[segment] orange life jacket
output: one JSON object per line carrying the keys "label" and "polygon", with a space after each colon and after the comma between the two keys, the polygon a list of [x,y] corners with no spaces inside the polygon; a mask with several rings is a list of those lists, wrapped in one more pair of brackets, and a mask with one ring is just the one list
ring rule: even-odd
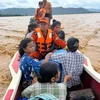
{"label": "orange life jacket", "polygon": [[37,28],[36,30],[38,38],[36,44],[37,44],[37,48],[40,53],[47,53],[45,52],[49,51],[50,47],[51,49],[52,39],[52,30],[48,29],[48,31],[46,39],[44,37],[40,29],[41,28]]}
{"label": "orange life jacket", "polygon": [[37,14],[36,18],[38,19],[39,18],[43,15],[45,9],[43,8],[37,10]]}

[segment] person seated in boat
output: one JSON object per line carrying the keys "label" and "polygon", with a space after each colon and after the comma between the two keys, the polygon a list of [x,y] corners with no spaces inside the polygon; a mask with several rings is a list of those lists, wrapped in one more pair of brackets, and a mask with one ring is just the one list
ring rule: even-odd
{"label": "person seated in boat", "polygon": [[27,38],[31,38],[32,33],[34,32],[37,27],[38,29],[38,24],[35,22],[33,22],[29,24],[28,27],[27,33],[26,33],[25,37]]}
{"label": "person seated in boat", "polygon": [[40,60],[43,59],[48,52],[52,46],[52,43],[54,43],[64,49],[67,49],[66,42],[62,40],[58,37],[56,33],[53,33],[51,29],[48,28],[48,22],[49,24],[48,19],[44,18],[45,19],[40,20],[40,28],[35,29],[35,32],[33,32],[31,37],[36,44],[37,46],[37,50],[35,50],[32,54],[31,52],[30,57],[32,57]]}
{"label": "person seated in boat", "polygon": [[65,76],[65,75],[72,74],[72,79],[69,81],[67,83],[68,90],[75,90],[81,87],[81,83],[80,76],[82,74],[83,70],[84,58],[83,54],[78,52],[77,50],[79,46],[79,40],[77,38],[73,37],[69,38],[67,41],[67,45],[68,49],[67,51],[65,50],[57,50],[55,51],[56,55],[54,53],[51,57],[51,59],[55,61],[57,61],[62,64],[62,82],[63,80]]}
{"label": "person seated in boat", "polygon": [[61,22],[54,19],[52,24],[51,27],[52,31],[58,35],[60,39],[61,39],[65,41],[65,32],[61,30]]}
{"label": "person seated in boat", "polygon": [[[61,40],[62,39],[64,42],[65,40],[65,32],[59,29],[61,29],[61,24],[58,20],[57,22],[54,18],[52,25],[51,24],[51,28],[54,34],[55,32]],[[58,46],[54,43],[53,44],[50,50],[51,51],[55,49],[62,49],[62,48]]]}
{"label": "person seated in boat", "polygon": [[70,80],[72,76],[70,75],[66,75],[64,79],[63,83],[56,83],[59,79],[60,72],[59,72],[57,64],[53,62],[49,62],[42,64],[40,67],[40,73],[38,77],[37,75],[37,80],[38,82],[34,83],[36,84],[33,84],[25,89],[25,90],[22,91],[21,96],[24,97],[31,98],[29,97],[39,95],[45,93],[49,93],[53,95],[59,99],[60,100],[65,100],[67,92],[66,89],[66,82]]}
{"label": "person seated in boat", "polygon": [[[35,75],[31,73],[35,72],[37,75],[39,73],[40,65],[39,61],[34,60],[34,59],[29,57],[29,54],[34,51],[34,45],[33,41],[29,38],[26,38],[24,39],[20,42],[19,47],[20,61],[20,68],[22,72],[22,87],[25,88],[31,84],[34,76],[32,75]],[[48,61],[50,56],[51,56],[52,53],[48,53],[50,54],[47,54],[43,62],[44,63]]]}
{"label": "person seated in boat", "polygon": [[39,22],[39,21],[43,19],[45,17],[46,11],[43,7],[43,2],[40,1],[39,4],[39,8],[36,9],[34,16],[34,18],[37,22],[38,24]]}

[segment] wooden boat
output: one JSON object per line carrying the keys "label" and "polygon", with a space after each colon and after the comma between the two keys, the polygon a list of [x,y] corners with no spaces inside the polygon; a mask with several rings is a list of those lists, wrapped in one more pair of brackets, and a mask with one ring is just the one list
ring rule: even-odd
{"label": "wooden boat", "polygon": [[[3,98],[3,100],[17,100],[20,95],[21,91],[21,87],[20,82],[22,73],[21,72],[19,68],[19,59],[18,61],[19,56],[18,52],[16,52],[9,66],[12,77],[12,80]],[[100,74],[95,71],[91,65],[90,61],[85,55],[84,58],[84,67],[83,78],[82,83],[83,81],[83,86],[86,90],[86,88],[91,88],[95,96],[95,100],[100,100]]]}

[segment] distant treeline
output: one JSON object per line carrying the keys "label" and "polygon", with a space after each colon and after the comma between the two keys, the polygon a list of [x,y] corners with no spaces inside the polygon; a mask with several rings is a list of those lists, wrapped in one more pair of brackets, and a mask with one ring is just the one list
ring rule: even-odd
{"label": "distant treeline", "polygon": [[6,15],[0,14],[0,17],[6,17],[17,16],[23,16],[25,15],[15,14],[14,15],[8,14],[4,14]]}
{"label": "distant treeline", "polygon": [[[100,13],[100,12],[99,8],[98,11],[95,9],[91,10],[93,9],[78,8],[69,8],[57,7],[53,7],[52,9],[52,13],[53,15],[57,15],[72,14],[81,14],[96,13]],[[36,10],[35,8],[9,8],[5,9],[1,9],[0,12],[0,17],[13,16],[33,16]]]}

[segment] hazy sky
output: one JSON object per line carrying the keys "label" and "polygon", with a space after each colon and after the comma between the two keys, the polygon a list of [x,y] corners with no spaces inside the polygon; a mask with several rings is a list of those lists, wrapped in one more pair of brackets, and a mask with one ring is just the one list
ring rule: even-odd
{"label": "hazy sky", "polygon": [[[100,0],[49,0],[47,1],[51,2],[52,6],[55,7],[61,6],[64,7],[77,7],[75,8],[79,7],[90,8],[95,8],[100,9]],[[0,9],[9,8],[14,8],[12,7],[19,8],[31,8],[29,7],[33,8],[37,8],[38,6],[38,2],[43,0],[0,0]]]}

